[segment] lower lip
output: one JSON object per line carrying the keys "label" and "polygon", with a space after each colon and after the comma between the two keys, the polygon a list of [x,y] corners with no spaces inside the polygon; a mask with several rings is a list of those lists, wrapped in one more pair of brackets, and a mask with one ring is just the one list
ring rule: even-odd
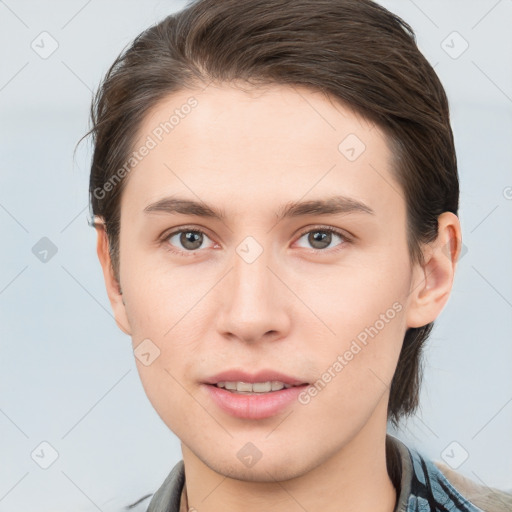
{"label": "lower lip", "polygon": [[231,392],[213,385],[203,385],[217,406],[225,412],[235,417],[247,419],[264,419],[275,415],[282,411],[295,401],[296,401],[298,396],[308,385],[304,385],[281,389],[283,390],[259,394],[240,394]]}

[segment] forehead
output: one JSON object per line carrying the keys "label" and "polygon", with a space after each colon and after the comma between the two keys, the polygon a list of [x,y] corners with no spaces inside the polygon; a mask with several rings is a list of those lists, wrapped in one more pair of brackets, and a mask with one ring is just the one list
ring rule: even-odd
{"label": "forehead", "polygon": [[276,85],[255,88],[247,85],[223,84],[209,86],[204,89],[185,89],[168,96],[154,107],[141,122],[133,149],[148,147],[144,157],[136,161],[123,194],[123,201],[138,201],[141,207],[166,195],[184,192],[195,199],[212,198],[227,206],[235,197],[243,199],[242,205],[249,209],[272,202],[276,206],[286,201],[295,201],[307,195],[307,199],[337,192],[370,203],[375,210],[403,200],[401,190],[392,173],[392,156],[383,131],[343,104],[319,92],[303,87]]}

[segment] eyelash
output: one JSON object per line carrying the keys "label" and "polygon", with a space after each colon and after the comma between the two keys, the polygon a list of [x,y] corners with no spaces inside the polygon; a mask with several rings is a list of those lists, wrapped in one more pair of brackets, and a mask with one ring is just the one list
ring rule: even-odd
{"label": "eyelash", "polygon": [[[345,233],[335,228],[323,226],[313,226],[315,227],[305,229],[300,234],[297,240],[301,238],[306,234],[316,231],[318,231],[337,235],[344,240],[337,248],[331,249],[311,249],[309,250],[318,253],[324,252],[329,253],[334,253],[342,249],[347,243],[351,243],[352,241]],[[186,226],[179,229],[163,235],[161,239],[161,242],[166,244],[166,250],[175,254],[189,256],[194,256],[200,249],[193,251],[186,251],[175,249],[168,242],[172,236],[185,232],[190,232],[199,233],[208,236],[203,230],[190,226]]]}

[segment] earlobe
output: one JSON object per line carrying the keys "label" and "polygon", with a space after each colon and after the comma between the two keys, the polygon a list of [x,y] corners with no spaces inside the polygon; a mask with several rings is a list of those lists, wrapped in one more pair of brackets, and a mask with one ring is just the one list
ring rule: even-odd
{"label": "earlobe", "polygon": [[448,300],[452,287],[458,258],[461,251],[461,234],[459,218],[451,212],[445,212],[438,217],[438,235],[435,241],[425,246],[424,251],[424,257],[425,261],[423,266],[417,265],[411,285],[409,310],[407,314],[407,327],[421,327],[433,321],[438,317]]}
{"label": "earlobe", "polygon": [[121,330],[126,334],[131,335],[131,331],[126,312],[125,302],[120,285],[114,274],[109,249],[108,239],[104,223],[100,221],[94,223],[97,234],[97,252],[100,263],[102,267],[107,293],[110,301],[116,323]]}

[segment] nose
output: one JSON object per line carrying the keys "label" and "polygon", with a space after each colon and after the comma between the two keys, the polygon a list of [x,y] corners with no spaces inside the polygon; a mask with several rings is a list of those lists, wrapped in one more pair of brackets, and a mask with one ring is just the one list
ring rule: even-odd
{"label": "nose", "polygon": [[269,251],[264,250],[253,262],[241,252],[235,252],[233,259],[233,265],[227,276],[222,281],[222,285],[218,290],[221,308],[216,318],[218,331],[225,337],[239,340],[248,343],[275,340],[287,336],[290,326],[291,295],[283,282],[279,277],[269,255]]}

